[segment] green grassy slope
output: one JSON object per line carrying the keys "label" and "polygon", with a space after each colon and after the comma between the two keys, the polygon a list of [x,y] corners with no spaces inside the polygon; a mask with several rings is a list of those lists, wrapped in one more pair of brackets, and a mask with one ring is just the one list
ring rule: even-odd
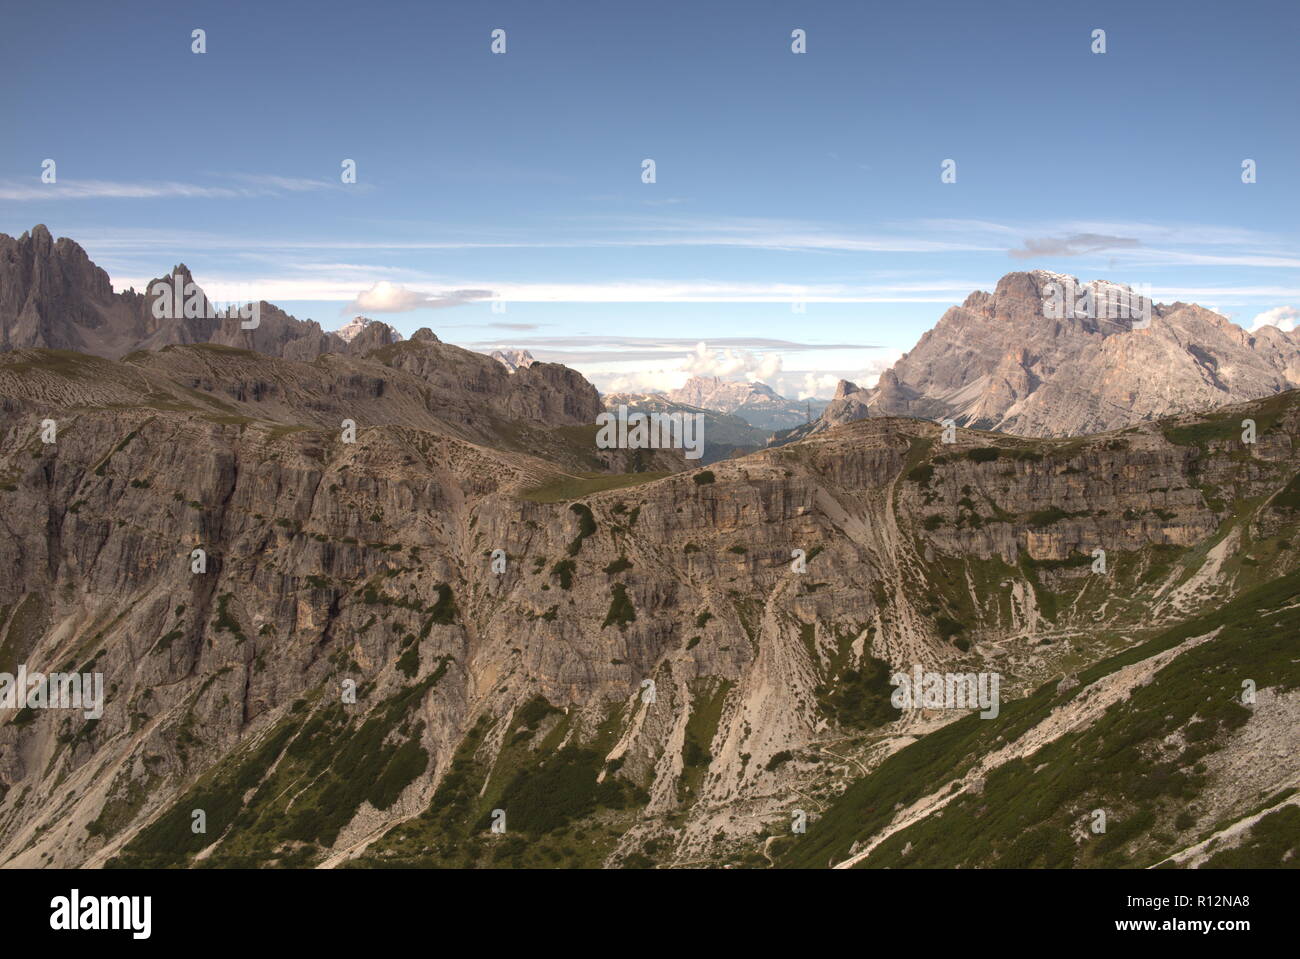
{"label": "green grassy slope", "polygon": [[[979,867],[1148,866],[1203,837],[1216,825],[1198,822],[1194,810],[1208,783],[1204,758],[1222,747],[1225,738],[1251,718],[1251,708],[1241,704],[1242,681],[1253,680],[1258,689],[1291,690],[1300,684],[1300,572],[1249,590],[1222,607],[1192,619],[1081,673],[1079,686],[1061,693],[1049,683],[1027,698],[1006,705],[997,719],[966,717],[905,747],[852,787],[803,835],[782,839],[780,866],[819,867],[847,858],[854,841],[866,841],[889,823],[896,811],[962,777],[979,758],[1020,736],[1104,675],[1217,629],[1217,637],[1180,655],[1088,727],[1064,736],[1024,758],[1004,764],[988,776],[981,795],[968,793],[881,843],[860,865],[871,867]],[[1107,811],[1107,832],[1094,835],[1087,827],[1093,809]]]}

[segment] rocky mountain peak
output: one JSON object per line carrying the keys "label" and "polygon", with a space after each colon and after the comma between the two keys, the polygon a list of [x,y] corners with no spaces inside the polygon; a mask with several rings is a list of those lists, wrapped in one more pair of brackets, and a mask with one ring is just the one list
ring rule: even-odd
{"label": "rocky mountain peak", "polygon": [[351,343],[358,335],[375,321],[370,318],[358,315],[334,332],[338,336],[347,342]]}
{"label": "rocky mountain peak", "polygon": [[[1125,427],[1152,418],[1251,400],[1300,386],[1300,336],[1278,330],[1262,335],[1249,333],[1225,317],[1192,303],[1156,304],[1140,300],[1129,285],[1099,279],[1083,283],[1073,276],[1044,269],[1003,275],[992,292],[976,291],[951,309],[870,390],[852,393],[841,387],[813,431],[868,416],[896,415],[930,419],[951,418],[962,425],[1034,436],[1066,436]],[[1084,305],[1053,315],[1048,306],[1052,283],[1075,290]],[[1115,302],[1127,307],[1112,315]],[[1146,318],[1133,308],[1145,306]]]}
{"label": "rocky mountain peak", "polygon": [[[386,323],[363,317],[357,317],[342,329],[334,334],[347,343],[351,352],[360,356],[371,350],[399,342],[403,339],[402,335]],[[343,336],[343,330],[347,330],[349,335]],[[356,321],[362,321],[358,326]]]}
{"label": "rocky mountain peak", "polygon": [[[262,300],[259,326],[252,331],[243,328],[238,317],[217,317],[206,308],[211,304],[184,261],[149,282],[144,290],[115,293],[107,273],[95,265],[81,246],[65,236],[54,241],[48,229],[40,223],[17,239],[0,233],[0,350],[31,348],[64,349],[113,359],[140,350],[157,350],[169,345],[208,343],[255,350],[273,356],[307,361],[326,353],[363,352],[401,340],[401,336],[388,325],[371,321],[363,325],[364,333],[350,339],[326,332],[312,320],[300,320]],[[160,282],[178,290],[183,301],[190,283],[197,287],[201,315],[175,316],[173,309],[156,316],[154,286]]]}
{"label": "rocky mountain peak", "polygon": [[178,283],[183,291],[184,285],[194,282],[194,277],[187,265],[182,262],[175,265],[165,274],[154,278],[147,283],[143,292],[147,295],[152,295],[155,284],[162,282],[170,285]]}

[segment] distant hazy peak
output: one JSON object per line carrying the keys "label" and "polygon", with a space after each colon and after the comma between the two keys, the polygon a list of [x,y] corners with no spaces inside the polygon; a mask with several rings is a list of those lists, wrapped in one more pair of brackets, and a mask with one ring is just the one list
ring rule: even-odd
{"label": "distant hazy peak", "polygon": [[511,372],[530,367],[538,361],[526,350],[511,349],[503,351],[499,350],[491,352],[490,356],[500,362]]}

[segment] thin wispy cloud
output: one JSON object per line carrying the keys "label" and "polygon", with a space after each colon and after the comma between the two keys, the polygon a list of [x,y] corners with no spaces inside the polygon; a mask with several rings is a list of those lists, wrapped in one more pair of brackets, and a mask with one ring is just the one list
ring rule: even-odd
{"label": "thin wispy cloud", "polygon": [[[1008,254],[1031,265],[1131,283],[1156,283],[1169,293],[1163,300],[1205,301],[1205,287],[1222,303],[1265,298],[1285,302],[1294,283],[1251,283],[1249,275],[1230,277],[1237,284],[1196,282],[1180,288],[1166,270],[1223,268],[1216,278],[1241,268],[1300,269],[1300,252],[1275,235],[1241,228],[1114,221],[1000,222],[977,219],[928,219],[880,224],[880,230],[847,231],[828,224],[771,218],[590,215],[543,218],[534,223],[489,231],[438,224],[400,223],[404,237],[376,238],[374,230],[358,231],[361,237],[255,237],[192,230],[148,229],[70,231],[112,275],[118,288],[139,287],[183,256],[192,266],[205,257],[221,264],[206,280],[266,289],[265,299],[333,302],[372,312],[399,312],[459,305],[492,296],[508,302],[542,304],[956,304],[976,289],[991,290],[1005,269]],[[680,262],[646,256],[636,262],[665,275],[650,278],[609,275],[627,263],[618,249],[693,249],[710,243],[736,251],[715,261],[710,277],[682,276]],[[306,191],[323,181],[242,174],[249,182],[221,189]],[[465,254],[451,263],[473,263],[475,269],[435,274],[420,268],[423,253]],[[935,253],[917,260],[908,277],[860,265],[879,261],[891,267],[887,253]],[[759,281],[744,251],[789,256],[787,261],[765,259]],[[592,250],[593,258],[546,259],[546,250]],[[382,281],[402,286],[406,294],[363,293]],[[940,268],[953,262],[952,251],[964,251],[960,273]],[[843,269],[833,259],[807,259],[838,253]],[[542,274],[544,279],[518,279],[521,273]],[[594,259],[600,250],[611,250],[602,262]],[[605,275],[591,276],[596,261]],[[437,238],[410,238],[421,231]]]}
{"label": "thin wispy cloud", "polygon": [[1214,287],[1174,287],[1152,286],[1151,295],[1161,302],[1171,303],[1178,300],[1199,302],[1206,306],[1208,301],[1216,299],[1242,298],[1253,299],[1287,299],[1300,297],[1300,286],[1269,286]]}
{"label": "thin wispy cloud", "polygon": [[604,282],[508,283],[494,284],[494,290],[501,300],[525,303],[563,302],[568,303],[765,303],[769,304],[858,303],[946,303],[965,296],[975,287],[969,283],[946,280],[933,283],[865,285],[831,284],[805,284],[774,282],[732,282],[701,280],[625,280]]}
{"label": "thin wispy cloud", "polygon": [[[660,351],[680,351],[683,356],[695,349],[699,342],[698,338],[684,337],[648,337],[587,334],[581,335],[539,337],[513,341],[532,348],[555,348],[600,342],[612,348],[652,347]],[[718,349],[779,350],[793,351],[847,349],[874,349],[872,344],[838,342],[828,343],[814,343],[775,338],[746,336],[742,337],[711,337],[708,342]],[[497,341],[481,340],[472,345],[496,347],[500,345]]]}
{"label": "thin wispy cloud", "polygon": [[238,188],[200,185],[173,181],[133,182],[98,180],[60,180],[51,184],[30,183],[9,180],[0,182],[0,199],[9,201],[62,200],[97,198],[136,199],[167,198],[230,198],[257,195],[254,191]]}
{"label": "thin wispy cloud", "polygon": [[1133,265],[1199,266],[1210,266],[1231,267],[1235,266],[1300,268],[1300,255],[1244,254],[1209,254],[1170,250],[1142,250],[1139,255],[1128,258]]}
{"label": "thin wispy cloud", "polygon": [[332,189],[335,185],[323,180],[256,174],[228,174],[223,178],[235,185],[204,184],[166,180],[121,181],[94,179],[59,179],[52,183],[43,183],[36,180],[0,180],[0,200],[20,202],[27,201],[92,199],[145,199],[168,198],[201,199],[226,199],[266,197],[284,193]]}
{"label": "thin wispy cloud", "polygon": [[[206,278],[199,272],[195,278],[204,289],[234,286],[257,289],[267,300],[334,301],[349,304],[346,308],[377,312],[404,312],[424,308],[439,308],[492,299],[513,303],[735,303],[782,304],[929,303],[948,304],[963,298],[980,284],[966,281],[943,281],[934,284],[916,283],[856,287],[842,284],[724,283],[705,281],[635,281],[531,283],[489,283],[476,280],[440,280],[430,283],[398,283],[382,279],[358,294],[356,281],[326,277],[293,278],[284,276],[241,278],[222,275]],[[115,289],[142,288],[152,276],[111,273]]]}
{"label": "thin wispy cloud", "polygon": [[230,173],[224,175],[231,179],[264,189],[291,192],[303,192],[339,188],[342,184],[314,178],[293,177],[265,174]]}
{"label": "thin wispy cloud", "polygon": [[[268,238],[169,230],[83,231],[78,235],[90,250],[124,256],[175,256],[175,251],[279,254],[287,260],[294,255],[327,250],[393,255],[431,251],[598,250],[713,247],[798,254],[990,254],[1022,260],[1067,258],[1097,263],[1098,267],[1153,268],[1184,266],[1286,268],[1300,267],[1300,251],[1273,235],[1235,228],[1194,225],[1175,227],[1135,223],[1002,224],[980,220],[919,220],[909,233],[851,233],[826,225],[762,219],[641,217],[637,218],[585,217],[487,236],[440,226],[438,239]],[[657,302],[659,298],[630,290],[626,295],[594,298],[592,302]],[[849,297],[847,302],[930,302],[924,299],[891,299],[897,288],[881,296]],[[215,196],[232,189],[173,184],[158,187],[159,191],[197,189]],[[531,284],[532,292],[514,291],[513,299],[556,299],[539,291],[547,284]],[[942,279],[928,283],[928,289],[946,296],[959,291]],[[373,273],[391,276],[392,264],[375,264]],[[705,303],[709,297],[691,294],[684,300]],[[271,184],[237,189],[278,189]],[[309,180],[296,185],[299,190],[317,182]],[[725,301],[744,301],[724,293]],[[980,284],[965,284],[966,292]],[[924,294],[923,283],[914,292]]]}
{"label": "thin wispy cloud", "polygon": [[1015,259],[1024,259],[1054,257],[1073,257],[1105,250],[1125,249],[1141,246],[1141,242],[1133,238],[1090,233],[1077,233],[1066,236],[1030,238],[1025,239],[1022,247],[1008,251],[1010,256]]}
{"label": "thin wispy cloud", "polygon": [[[363,280],[313,275],[309,277],[205,275],[197,270],[196,281],[217,298],[239,298],[251,290],[267,301],[311,301],[344,303],[343,310],[397,314],[425,308],[438,309],[491,300],[520,304],[776,304],[791,310],[795,304],[933,304],[944,306],[959,304],[973,290],[994,288],[996,276],[983,280],[959,280],[873,285],[757,283],[721,283],[705,281],[618,281],[591,283],[490,283],[480,279],[438,278],[431,282],[397,282],[382,280],[367,284]],[[1180,286],[1152,285],[1152,294],[1161,302],[1209,302],[1236,299],[1283,301],[1300,297],[1300,286],[1281,284],[1229,286],[1195,285]],[[115,290],[142,289],[163,270],[150,274],[110,274]]]}
{"label": "thin wispy cloud", "polygon": [[909,229],[938,234],[960,233],[973,238],[1044,236],[1095,235],[1134,239],[1144,245],[1207,247],[1229,246],[1267,249],[1288,244],[1288,239],[1278,234],[1260,230],[1195,222],[1158,223],[1121,220],[1019,220],[1002,222],[979,219],[941,218],[924,218],[914,221],[886,224],[895,229]]}
{"label": "thin wispy cloud", "polygon": [[633,364],[663,364],[667,372],[684,378],[691,373],[706,375],[773,375],[781,369],[780,357],[789,353],[836,353],[847,351],[878,349],[875,345],[858,343],[811,343],[761,337],[715,337],[703,343],[696,339],[679,337],[593,336],[543,336],[482,339],[461,344],[468,348],[484,352],[508,348],[527,349],[540,359],[569,365],[614,364],[618,366]]}
{"label": "thin wispy cloud", "polygon": [[[651,218],[585,218],[548,222],[529,229],[521,228],[507,234],[468,236],[464,230],[443,226],[438,228],[439,239],[280,238],[233,236],[175,230],[81,231],[82,241],[106,249],[175,249],[182,239],[187,250],[255,249],[287,251],[336,250],[418,251],[422,250],[601,249],[678,247],[717,247],[796,252],[886,252],[891,253],[1002,252],[1004,244],[988,242],[973,243],[917,236],[851,232],[825,225],[767,220],[681,218],[670,220]],[[248,189],[274,189],[269,186]]]}
{"label": "thin wispy cloud", "polygon": [[[916,225],[940,235],[958,233],[974,244],[992,245],[1001,241],[1008,256],[1017,260],[1068,258],[1118,264],[1133,268],[1193,266],[1273,268],[1300,266],[1300,250],[1295,247],[1294,240],[1263,231],[1196,223],[1164,224],[1121,221],[1079,221],[1022,223],[1000,223],[984,220],[926,219]],[[1016,238],[1016,245],[1005,246],[1007,239]]]}

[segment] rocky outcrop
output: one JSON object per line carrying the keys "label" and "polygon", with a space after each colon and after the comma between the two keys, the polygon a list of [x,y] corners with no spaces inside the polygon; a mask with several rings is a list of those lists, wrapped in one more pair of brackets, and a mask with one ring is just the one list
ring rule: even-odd
{"label": "rocky outcrop", "polygon": [[362,354],[370,350],[396,342],[402,339],[401,335],[385,324],[364,316],[357,316],[334,332],[336,336],[347,342],[352,352]]}
{"label": "rocky outcrop", "polygon": [[[373,358],[392,368],[409,372],[447,394],[487,400],[493,412],[508,419],[594,427],[596,418],[603,409],[598,392],[580,373],[558,364],[535,362],[512,372],[491,357],[442,343],[426,331],[420,331],[407,343],[400,343],[373,354]],[[472,418],[478,411],[466,408],[466,416]]]}
{"label": "rocky outcrop", "polygon": [[0,233],[0,349],[38,347],[98,352],[113,348],[123,335],[137,341],[150,334],[145,295],[132,291],[115,295],[107,274],[93,264],[79,246],[65,237],[55,241],[46,227],[40,224],[17,239]]}
{"label": "rocky outcrop", "polygon": [[[820,418],[828,425],[838,425],[869,417],[869,401],[872,395],[870,391],[862,388],[847,380],[840,380],[830,404]],[[893,376],[888,372],[885,376]]]}

